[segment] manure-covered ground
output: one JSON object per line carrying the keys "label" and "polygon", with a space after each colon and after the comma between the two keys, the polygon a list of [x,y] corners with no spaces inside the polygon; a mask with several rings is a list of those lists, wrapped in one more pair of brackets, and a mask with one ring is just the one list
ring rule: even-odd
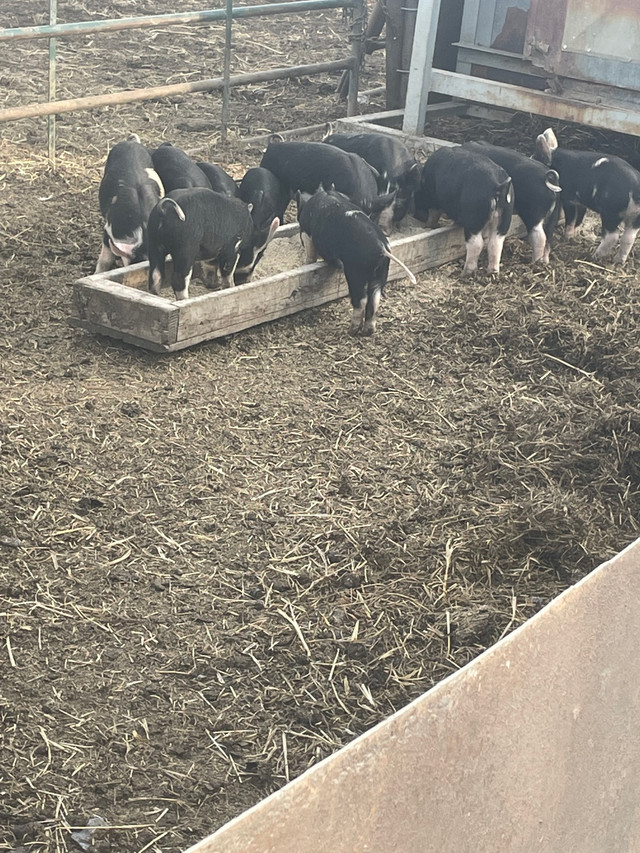
{"label": "manure-covered ground", "polygon": [[[316,77],[233,92],[231,143],[219,145],[219,97],[202,95],[65,116],[58,124],[59,152],[55,171],[45,161],[45,121],[20,121],[0,127],[0,346],[4,381],[0,409],[0,850],[61,851],[77,849],[69,833],[97,815],[108,825],[93,835],[98,852],[181,851],[459,668],[637,536],[640,505],[640,372],[637,248],[623,269],[593,262],[597,223],[592,217],[575,242],[558,241],[549,267],[531,267],[526,243],[509,240],[500,277],[461,278],[461,260],[389,286],[375,339],[350,338],[346,300],[172,355],[158,355],[69,328],[73,280],[93,271],[102,236],[96,191],[108,146],[135,130],[149,146],[168,139],[239,174],[259,161],[261,147],[236,141],[259,132],[316,124],[345,113],[332,95],[335,77]],[[183,27],[176,34],[148,32],[60,43],[59,97],[218,74],[223,31]],[[338,12],[313,18],[269,19],[237,25],[235,70],[335,58],[345,53],[346,27]],[[44,98],[40,71],[45,62],[44,43],[21,42],[0,52],[3,107]],[[429,133],[451,139],[486,138],[530,152],[544,121],[515,116],[507,125],[462,118],[434,123]],[[167,2],[59,3],[61,20],[174,10]],[[616,151],[639,164],[632,141],[554,124],[562,144]],[[5,26],[47,21],[26,13],[26,4],[10,0]],[[379,55],[368,60],[365,87],[383,82]]]}

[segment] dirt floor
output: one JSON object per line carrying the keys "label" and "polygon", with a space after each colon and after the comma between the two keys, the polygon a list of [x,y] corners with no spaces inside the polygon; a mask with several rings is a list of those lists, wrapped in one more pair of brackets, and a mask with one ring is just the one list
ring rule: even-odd
{"label": "dirt floor", "polygon": [[[96,192],[108,147],[135,130],[151,147],[166,139],[240,174],[259,161],[261,147],[236,141],[259,133],[320,123],[344,114],[332,75],[233,91],[231,143],[219,145],[220,96],[200,95],[67,115],[59,120],[57,169],[46,161],[46,120],[25,120],[0,126],[0,345],[4,378],[0,413],[0,850],[56,852],[81,849],[71,834],[98,820],[91,850],[120,853],[181,851],[465,664],[638,534],[640,467],[640,376],[637,248],[623,270],[594,263],[595,220],[571,243],[559,240],[548,268],[530,266],[526,243],[507,242],[501,276],[462,279],[461,261],[389,286],[375,339],[349,337],[347,300],[172,355],[158,355],[69,328],[73,280],[93,271],[102,236]],[[220,74],[222,28],[182,27],[59,43],[58,98]],[[339,12],[239,23],[234,29],[234,71],[344,56],[348,26]],[[0,107],[45,100],[46,43],[26,41],[0,47]],[[433,124],[432,136],[490,139],[528,151],[545,121],[515,116],[507,125],[462,118]],[[176,10],[167,1],[61,2],[62,21]],[[562,141],[618,151],[640,166],[634,140],[554,125]],[[47,3],[4,0],[2,27],[47,22]],[[364,86],[382,85],[381,56],[368,59]]]}

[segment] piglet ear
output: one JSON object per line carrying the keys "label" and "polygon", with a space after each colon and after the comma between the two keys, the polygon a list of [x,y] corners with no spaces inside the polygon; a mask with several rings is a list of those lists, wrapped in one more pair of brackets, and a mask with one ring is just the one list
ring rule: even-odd
{"label": "piglet ear", "polygon": [[552,128],[547,128],[542,135],[546,140],[550,150],[553,151],[558,148],[558,142],[554,132]]}
{"label": "piglet ear", "polygon": [[536,150],[535,159],[543,163],[548,166],[550,166],[552,162],[552,151],[544,134],[540,134],[536,140]]}
{"label": "piglet ear", "polygon": [[278,217],[275,217],[272,222],[269,228],[269,233],[267,239],[267,244],[272,240],[276,232],[280,225],[280,221]]}

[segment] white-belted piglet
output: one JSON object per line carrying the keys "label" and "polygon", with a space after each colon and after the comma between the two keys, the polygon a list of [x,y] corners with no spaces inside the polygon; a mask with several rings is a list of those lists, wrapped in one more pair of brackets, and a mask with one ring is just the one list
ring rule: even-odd
{"label": "white-belted piglet", "polygon": [[208,178],[196,164],[185,152],[168,142],[164,142],[159,147],[152,151],[151,155],[155,169],[161,179],[167,194],[175,189],[184,188],[200,187],[211,188]]}
{"label": "white-belted piglet", "polygon": [[[555,133],[549,128],[536,138],[536,159],[558,171],[562,191],[561,199],[565,217],[565,236],[571,237],[582,222],[587,208],[600,214],[602,227],[602,238],[595,252],[596,259],[606,259],[615,252],[614,259],[615,263],[625,263],[640,228],[640,173],[622,158],[608,154],[559,148]],[[623,230],[620,238],[618,230],[622,224]]]}
{"label": "white-belted piglet", "polygon": [[558,173],[547,166],[513,149],[482,142],[467,142],[462,146],[468,150],[476,151],[486,156],[503,168],[512,179],[515,196],[514,210],[525,226],[532,251],[532,263],[539,261],[548,263],[553,235],[558,222],[561,206],[559,198],[561,190]]}
{"label": "white-belted piglet", "polygon": [[194,264],[198,260],[208,262],[214,276],[213,287],[217,282],[218,271],[226,287],[248,280],[261,253],[276,231],[280,221],[275,218],[265,233],[256,231],[248,206],[239,199],[229,198],[208,188],[177,189],[160,201],[150,214],[148,229],[149,251],[149,290],[158,295],[164,283],[166,256],[171,253],[173,266],[171,284],[177,300],[187,299]]}
{"label": "white-belted piglet", "polygon": [[378,193],[385,194],[396,190],[396,196],[387,216],[378,218],[378,223],[387,234],[392,225],[401,221],[409,211],[413,195],[420,182],[420,167],[403,141],[398,138],[379,133],[331,133],[323,139],[323,142],[360,156],[378,172]]}
{"label": "white-belted piglet", "polygon": [[466,258],[462,274],[471,274],[477,270],[479,256],[487,239],[488,273],[498,273],[504,240],[511,223],[514,204],[514,194],[511,177],[503,169],[483,154],[459,146],[439,148],[430,156],[423,167],[420,187],[414,195],[415,217],[427,220],[428,227],[436,227],[442,211],[463,227],[466,247]]}
{"label": "white-belted piglet", "polygon": [[388,193],[383,196],[378,196],[377,171],[358,155],[324,143],[271,141],[262,158],[260,165],[268,169],[283,183],[292,198],[296,192],[314,193],[320,186],[326,190],[334,189],[345,195],[368,215],[377,216],[393,204],[395,193]]}
{"label": "white-belted piglet", "polygon": [[288,190],[278,178],[268,169],[261,167],[253,167],[246,172],[240,182],[238,189],[238,197],[252,206],[252,217],[258,228],[271,221],[276,215],[280,222],[284,224],[284,216],[290,200]]}
{"label": "white-belted piglet", "polygon": [[232,198],[239,197],[238,186],[234,179],[223,168],[218,165],[203,161],[197,161],[196,165],[203,173],[206,177],[212,190]]}

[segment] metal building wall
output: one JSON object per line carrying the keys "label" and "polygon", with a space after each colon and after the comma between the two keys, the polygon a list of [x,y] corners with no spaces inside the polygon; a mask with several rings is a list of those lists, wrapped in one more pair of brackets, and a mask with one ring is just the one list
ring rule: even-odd
{"label": "metal building wall", "polygon": [[420,0],[418,10],[403,129],[410,133],[423,133],[428,93],[434,92],[477,104],[532,113],[640,135],[640,0],[465,0],[458,64],[455,72],[444,71],[433,67],[434,31],[441,0]]}

